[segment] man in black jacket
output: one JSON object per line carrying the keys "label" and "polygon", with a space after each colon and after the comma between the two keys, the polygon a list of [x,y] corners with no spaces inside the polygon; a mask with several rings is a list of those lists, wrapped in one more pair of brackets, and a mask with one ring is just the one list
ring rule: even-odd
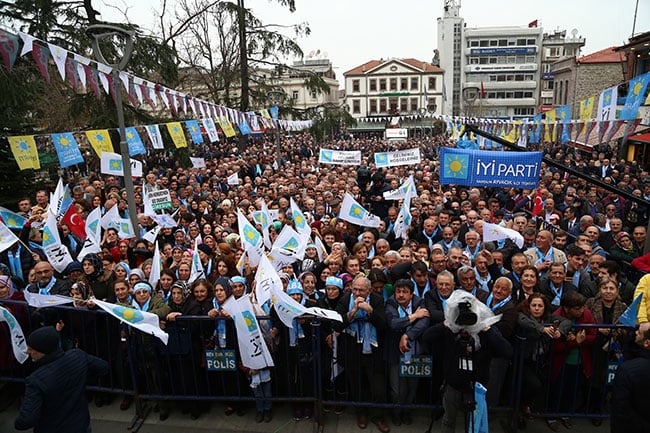
{"label": "man in black jacket", "polygon": [[635,343],[640,349],[636,358],[624,362],[618,367],[613,384],[612,394],[611,433],[644,433],[650,431],[650,413],[648,409],[650,402],[650,323],[646,322],[640,325],[635,336]]}
{"label": "man in black jacket", "polygon": [[76,432],[84,433],[90,430],[90,415],[84,390],[88,377],[108,374],[109,366],[107,362],[99,358],[89,355],[78,349],[73,349],[66,352],[61,351],[59,334],[53,326],[36,329],[27,339],[28,353],[37,366],[37,370],[27,377],[25,395],[20,411],[15,421],[15,429],[20,430],[34,429],[34,433]]}

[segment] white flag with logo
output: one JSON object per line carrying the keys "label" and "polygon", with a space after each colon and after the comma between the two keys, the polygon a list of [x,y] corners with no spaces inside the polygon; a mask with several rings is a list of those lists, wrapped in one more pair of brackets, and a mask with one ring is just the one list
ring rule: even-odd
{"label": "white flag with logo", "polygon": [[0,222],[0,253],[6,250],[20,240],[4,223]]}
{"label": "white flag with logo", "polygon": [[37,293],[33,293],[26,290],[25,289],[24,294],[25,299],[29,306],[36,308],[51,307],[58,305],[63,305],[71,303],[75,300],[72,298],[56,295],[49,295]]}
{"label": "white flag with logo", "polygon": [[260,261],[255,276],[255,283],[256,281],[255,292],[256,298],[259,304],[262,305],[271,298],[271,288],[274,287],[283,288],[282,282],[277,272],[265,254],[260,259]]}
{"label": "white flag with logo", "polygon": [[[101,156],[100,167],[100,173],[117,176],[124,176],[124,172],[122,158],[120,154],[109,152],[103,152]],[[142,162],[138,161],[134,159],[130,159],[132,177],[142,177],[143,170]]]}
{"label": "white flag with logo", "polygon": [[[154,149],[164,149],[164,145],[161,133],[158,124],[152,125],[146,125],[145,127],[149,138]],[[155,95],[155,92],[150,92],[154,95]],[[165,98],[162,99],[165,100]]]}
{"label": "white flag with logo", "polygon": [[190,157],[191,162],[193,167],[196,168],[205,168],[206,166],[205,160],[204,158],[196,157]]}
{"label": "white flag with logo", "polygon": [[227,184],[230,185],[239,185],[239,179],[238,172],[236,172],[231,175],[227,177]]}
{"label": "white flag with logo", "polygon": [[416,194],[416,190],[413,178],[413,176],[409,176],[405,182],[396,189],[384,192],[383,195],[386,200],[396,200],[404,198],[409,192],[414,195]]}
{"label": "white flag with logo", "polygon": [[94,253],[99,253],[101,250],[101,232],[102,228],[101,223],[101,208],[97,207],[91,211],[86,220],[86,224],[85,228],[86,236],[82,249],[78,255],[76,260],[82,261],[87,254]]}
{"label": "white flag with logo", "polygon": [[168,334],[160,328],[160,320],[157,315],[130,307],[121,306],[93,298],[93,302],[102,309],[119,320],[147,334],[155,336],[159,339],[166,345],[169,338]]}
{"label": "white flag with logo", "polygon": [[49,213],[45,224],[43,227],[42,242],[42,246],[48,261],[57,272],[62,273],[73,260],[68,249],[61,242],[57,227],[56,215]]}
{"label": "white flag with logo", "polygon": [[201,278],[205,278],[205,272],[199,256],[198,243],[198,238],[196,238],[194,244],[193,254],[191,266],[191,271],[188,283],[191,283]]}
{"label": "white flag with logo", "polygon": [[339,218],[354,224],[364,227],[379,227],[380,223],[380,218],[377,216],[372,214],[364,208],[357,202],[354,199],[349,193],[345,193],[344,199],[341,204],[341,208],[338,216]]}
{"label": "white flag with logo", "polygon": [[300,235],[292,228],[288,225],[285,225],[273,244],[270,252],[269,257],[275,269],[280,270],[281,268],[298,260],[302,260],[304,257],[306,247],[306,243],[302,240]]}
{"label": "white flag with logo", "polygon": [[248,255],[251,266],[257,266],[260,260],[260,258],[264,253],[263,237],[248,220],[242,213],[240,209],[237,210],[238,220],[238,224],[240,237],[244,250],[248,252]]}
{"label": "white flag with logo", "polygon": [[410,205],[412,197],[415,196],[415,189],[409,189],[406,194],[403,201],[400,207],[400,210],[393,226],[393,231],[396,237],[397,238],[401,238],[405,241],[408,237],[408,230],[411,224],[412,218],[410,210]]}
{"label": "white flag with logo", "polygon": [[296,301],[289,295],[280,288],[276,286],[271,286],[271,301],[280,320],[289,328],[293,328],[293,319],[307,312],[307,308]]}
{"label": "white flag with logo", "polygon": [[600,95],[598,103],[597,119],[599,122],[606,121],[611,121],[616,119],[616,113],[618,93],[618,85],[616,85],[604,90]]}
{"label": "white flag with logo", "polygon": [[311,235],[311,228],[304,214],[291,196],[290,199],[290,206],[292,217],[296,230],[300,235],[303,242],[306,242]]}
{"label": "white flag with logo", "polygon": [[218,133],[217,132],[216,127],[213,120],[210,118],[203,118],[202,121],[205,130],[211,143],[213,143],[219,141]]}
{"label": "white flag with logo", "polygon": [[158,225],[146,233],[142,236],[143,238],[144,239],[153,244],[154,243],[156,242],[157,237],[162,227]]}
{"label": "white flag with logo", "polygon": [[160,279],[162,264],[162,262],[157,240],[155,243],[154,252],[150,274],[148,280],[152,287],[156,287]]}
{"label": "white flag with logo", "polygon": [[497,241],[505,239],[511,239],[520,248],[522,248],[524,244],[524,239],[522,235],[517,231],[512,229],[489,223],[483,223],[483,241],[486,242]]}
{"label": "white flag with logo", "polygon": [[28,359],[26,340],[21,327],[19,323],[9,310],[1,306],[0,307],[0,322],[5,322],[9,328],[14,356],[19,363],[23,364]]}
{"label": "white flag with logo", "polygon": [[238,299],[230,297],[223,307],[233,319],[235,323],[240,357],[242,364],[248,368],[257,370],[274,366],[273,360],[262,335],[261,329],[253,310],[252,305],[248,296],[243,296]]}

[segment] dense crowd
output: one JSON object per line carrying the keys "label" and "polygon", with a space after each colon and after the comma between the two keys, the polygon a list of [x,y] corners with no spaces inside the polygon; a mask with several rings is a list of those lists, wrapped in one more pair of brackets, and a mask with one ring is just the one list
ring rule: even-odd
{"label": "dense crowd", "polygon": [[[154,153],[148,158],[144,183],[134,189],[140,236],[122,240],[115,228],[103,230],[102,251],[76,260],[84,242],[63,223],[59,225],[61,239],[75,260],[63,273],[56,273],[42,251],[40,225],[49,209],[47,190],[16,201],[17,212],[29,219],[20,233],[21,242],[0,253],[0,300],[24,300],[23,292],[67,295],[77,299],[79,308],[95,308],[94,298],[154,313],[170,334],[181,316],[229,317],[222,305],[231,297],[250,296],[257,314],[272,318],[262,322],[265,340],[273,354],[295,351],[291,363],[260,371],[242,367],[227,380],[224,393],[238,388],[245,380],[256,399],[256,421],[271,421],[272,381],[299,364],[302,374],[312,374],[304,360],[311,351],[309,321],[296,320],[294,328],[286,328],[268,304],[260,305],[255,301],[255,269],[240,259],[243,251],[237,220],[237,209],[250,217],[265,204],[278,215],[268,231],[272,242],[286,224],[293,226],[290,198],[298,204],[311,226],[312,240],[321,239],[326,251],[319,252],[316,243],[307,244],[304,258],[280,269],[284,290],[298,302],[340,312],[343,322],[324,322],[322,365],[333,396],[345,390],[348,400],[409,404],[415,402],[422,379],[400,376],[400,365],[419,355],[432,354],[433,376],[427,383],[444,407],[443,431],[455,431],[455,416],[470,380],[456,370],[460,356],[444,323],[446,302],[454,291],[467,291],[502,319],[480,336],[481,348],[475,351],[474,379],[486,385],[488,406],[500,405],[503,385],[510,373],[515,337],[526,337],[522,403],[524,417],[536,412],[573,412],[581,402],[589,412],[604,412],[606,366],[622,356],[630,334],[610,327],[579,327],[591,324],[614,325],[639,292],[649,296],[648,257],[643,256],[649,208],[558,169],[543,166],[538,191],[513,188],[480,188],[439,184],[438,148],[454,144],[444,137],[411,139],[403,143],[388,143],[377,137],[348,137],[317,144],[307,133],[283,137],[281,165],[273,168],[274,144],[264,138],[251,141],[241,153],[235,145],[203,147],[195,152],[207,160],[204,168],[182,168],[172,157]],[[643,198],[650,199],[648,172],[634,162],[616,161],[616,149],[605,146],[589,152],[549,144],[545,154],[570,167]],[[77,212],[84,218],[98,205],[105,211],[116,205],[122,217],[128,217],[126,194],[117,177],[98,174],[91,165],[64,170]],[[140,237],[157,224],[145,212],[142,194],[168,188],[179,226],[160,230],[157,239],[163,263],[160,279],[153,287],[149,284],[154,244]],[[398,188],[412,174],[418,195],[411,201],[411,222],[406,240],[393,233],[401,201],[385,199],[384,192]],[[379,228],[358,227],[337,217],[346,191],[381,220]],[[232,321],[215,320],[213,329],[201,329],[197,349],[236,347]],[[421,149],[421,165],[375,169],[372,152],[414,148]],[[360,167],[318,164],[318,149],[362,150]],[[511,239],[483,242],[483,224],[487,222],[516,230],[525,240],[521,249]],[[382,412],[360,408],[356,423],[363,429],[371,420],[384,433],[391,429]],[[206,277],[189,282],[195,243]],[[410,411],[396,408],[390,415],[393,425],[412,423]],[[43,308],[31,313],[40,325],[58,324]],[[647,332],[650,304],[643,301],[637,318]],[[294,418],[311,417],[310,406],[295,404]],[[549,427],[557,432],[559,422],[570,427],[570,418],[548,419]],[[0,371],[15,363],[10,352],[3,351]],[[340,375],[332,374],[333,358],[347,367]],[[160,402],[160,417],[165,420],[171,408],[169,402]],[[532,216],[537,195],[543,200],[543,210]],[[14,304],[6,304],[22,323],[26,320]],[[226,414],[242,411],[237,404],[226,404]],[[201,405],[190,405],[192,418],[199,416]],[[153,346],[153,341],[140,334],[143,347]],[[236,186],[226,182],[236,172],[239,180]],[[127,409],[131,401],[127,396],[121,406]],[[579,394],[589,387],[591,398]],[[57,325],[65,335],[65,320]],[[546,394],[547,376],[552,383]],[[444,382],[445,392],[436,392]],[[580,390],[575,396],[566,389]]]}

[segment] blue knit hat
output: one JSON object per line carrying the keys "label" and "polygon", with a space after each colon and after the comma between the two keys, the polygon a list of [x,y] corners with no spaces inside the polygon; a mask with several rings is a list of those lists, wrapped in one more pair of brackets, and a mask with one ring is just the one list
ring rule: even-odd
{"label": "blue knit hat", "polygon": [[338,289],[343,289],[343,283],[342,279],[334,276],[330,276],[326,278],[325,286],[334,286],[340,288]]}
{"label": "blue knit hat", "polygon": [[296,279],[291,279],[288,284],[287,289],[287,294],[291,295],[296,294],[304,295],[302,294],[304,294],[302,286],[300,282]]}

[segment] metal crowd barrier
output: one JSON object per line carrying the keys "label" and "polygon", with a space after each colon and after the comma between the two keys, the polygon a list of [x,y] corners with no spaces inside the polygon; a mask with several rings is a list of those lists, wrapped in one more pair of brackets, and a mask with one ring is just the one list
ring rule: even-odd
{"label": "metal crowd barrier", "polygon": [[[134,397],[136,414],[132,427],[139,427],[151,409],[151,403],[218,401],[233,407],[249,405],[255,400],[249,384],[249,377],[238,361],[237,341],[231,320],[198,316],[182,316],[165,327],[171,338],[167,346],[154,337],[129,328],[101,310],[60,306],[35,310],[20,302],[3,301],[4,306],[12,308],[26,335],[39,326],[63,321],[62,342],[64,349],[77,347],[108,361],[112,367],[109,375],[89,383],[88,391]],[[389,364],[386,357],[361,357],[345,351],[345,340],[339,337],[338,362],[343,371],[332,380],[332,353],[317,318],[306,318],[304,328],[305,334],[296,347],[288,346],[288,331],[269,342],[275,365],[272,371],[272,401],[289,403],[312,409],[316,422],[322,424],[324,411],[351,407],[376,410],[415,409],[429,409],[433,411],[440,408],[442,383],[440,358],[417,357],[410,365],[400,365],[401,374],[416,391],[412,404],[399,403],[390,398]],[[508,363],[508,370],[499,405],[489,410],[505,415],[505,424],[515,432],[532,390],[539,403],[530,413],[539,418],[580,417],[596,419],[608,417],[608,384],[613,377],[617,358],[623,349],[611,338],[598,337],[591,350],[592,361],[597,360],[588,379],[580,373],[585,361],[579,354],[569,354],[571,363],[560,363],[560,370],[552,373],[553,356],[561,356],[551,352],[548,358],[538,360],[531,375],[531,361],[527,357],[526,339],[518,337],[514,340],[515,355]],[[22,382],[34,367],[29,360],[22,366],[13,359],[7,326],[0,323],[0,342],[6,339],[5,352],[0,360],[0,381]],[[574,326],[575,330],[583,328],[607,328],[613,330],[612,335],[624,332],[624,327],[613,325]],[[226,321],[227,340],[219,342],[218,324],[220,320]],[[269,323],[270,316],[257,317],[262,327]],[[530,389],[533,378],[542,386]]]}

